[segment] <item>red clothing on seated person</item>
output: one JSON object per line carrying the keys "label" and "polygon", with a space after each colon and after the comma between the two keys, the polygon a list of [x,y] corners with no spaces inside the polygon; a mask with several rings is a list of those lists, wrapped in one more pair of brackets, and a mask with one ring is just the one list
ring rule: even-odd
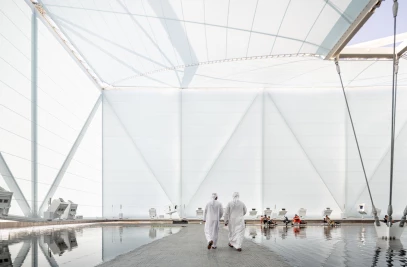
{"label": "red clothing on seated person", "polygon": [[301,221],[300,217],[297,215],[295,217],[294,215],[293,222],[294,223],[300,223]]}

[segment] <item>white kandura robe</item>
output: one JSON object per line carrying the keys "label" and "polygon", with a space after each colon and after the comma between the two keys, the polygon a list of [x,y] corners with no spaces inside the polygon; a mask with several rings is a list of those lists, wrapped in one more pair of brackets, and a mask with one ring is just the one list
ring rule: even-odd
{"label": "white kandura robe", "polygon": [[245,226],[245,222],[243,217],[247,211],[245,204],[239,200],[235,201],[237,202],[232,201],[228,203],[225,213],[225,221],[228,225],[229,231],[229,242],[234,248],[238,249],[242,247],[242,243],[244,238]]}
{"label": "white kandura robe", "polygon": [[213,247],[217,246],[218,235],[219,229],[219,223],[220,219],[223,215],[223,209],[222,205],[219,201],[215,200],[211,200],[206,206],[204,213],[205,229],[204,228],[206,238],[208,242],[213,241]]}

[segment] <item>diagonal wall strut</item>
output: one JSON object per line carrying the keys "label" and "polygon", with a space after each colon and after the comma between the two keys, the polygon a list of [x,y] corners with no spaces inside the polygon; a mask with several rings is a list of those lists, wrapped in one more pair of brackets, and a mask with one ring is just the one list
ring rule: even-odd
{"label": "diagonal wall strut", "polygon": [[187,205],[191,204],[190,203],[194,198],[196,194],[200,188],[211,172],[218,159],[219,159],[223,152],[226,147],[234,135],[241,124],[243,120],[246,116],[248,112],[254,103],[257,98],[259,94],[256,94],[252,101],[245,111],[240,119],[229,137],[223,146],[218,153],[216,157],[212,163],[209,169],[197,188],[192,196],[193,197],[189,200]]}
{"label": "diagonal wall strut", "polygon": [[49,251],[49,249],[47,249],[43,240],[44,237],[41,237],[38,244],[41,250],[49,265],[49,266],[53,267],[57,267],[59,266],[52,254]]}
{"label": "diagonal wall strut", "polygon": [[29,240],[24,240],[23,246],[20,249],[14,261],[12,266],[15,267],[21,267],[23,264],[31,248],[31,240],[27,239]]}
{"label": "diagonal wall strut", "polygon": [[44,25],[66,51],[89,79],[93,82],[96,87],[100,90],[104,87],[103,82],[98,76],[92,68],[84,61],[82,56],[73,45],[66,37],[62,31],[55,23],[51,17],[50,18],[43,6],[39,4],[35,4],[31,1],[35,0],[25,0],[28,6],[36,13],[38,18],[42,21]]}
{"label": "diagonal wall strut", "polygon": [[162,190],[163,190],[167,197],[172,203],[173,199],[170,198],[164,187],[153,170],[143,154],[137,145],[135,141],[126,128],[118,115],[111,104],[109,102],[105,96],[104,104],[105,103],[107,103],[111,108],[115,116],[122,127],[126,134],[132,142],[133,145],[136,150],[139,154],[145,164],[148,169],[160,186]]}
{"label": "diagonal wall strut", "polygon": [[268,92],[268,95],[270,99],[276,108],[279,114],[287,126],[297,142],[304,154],[315,171],[318,175],[320,179],[323,183],[327,189],[338,206],[343,212],[343,209],[341,205],[338,202],[325,182],[322,177],[315,165],[302,145],[294,132],[283,115],[282,114],[279,108],[274,101],[271,95]]}
{"label": "diagonal wall strut", "polygon": [[[384,161],[386,159],[390,152],[390,144],[382,155],[380,159],[376,165],[372,174],[369,180],[369,182],[371,182],[375,176],[379,168]],[[397,142],[397,140],[400,136],[402,132],[406,129],[407,123],[407,119],[403,124],[400,130],[396,136],[395,138],[395,142]],[[348,206],[351,207],[355,206],[358,200],[362,195],[367,188],[365,185],[360,191],[357,196],[358,196],[353,204],[354,205]]]}
{"label": "diagonal wall strut", "polygon": [[31,209],[26,199],[19,186],[5,161],[0,151],[0,173],[3,177],[8,187],[14,194],[14,196],[18,204],[24,215],[28,217],[31,216]]}
{"label": "diagonal wall strut", "polygon": [[47,203],[48,199],[53,197],[58,187],[76,152],[83,138],[97,111],[99,106],[102,101],[102,95],[100,95],[91,111],[80,132],[72,146],[60,169],[51,186],[41,205],[39,209],[39,215],[45,210]]}

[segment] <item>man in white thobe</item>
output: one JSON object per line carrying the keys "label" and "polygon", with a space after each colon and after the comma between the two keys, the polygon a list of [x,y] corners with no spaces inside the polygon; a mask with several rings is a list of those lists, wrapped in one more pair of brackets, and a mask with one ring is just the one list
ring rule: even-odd
{"label": "man in white thobe", "polygon": [[239,200],[239,192],[234,192],[233,195],[233,201],[229,202],[226,208],[225,215],[225,226],[228,226],[229,230],[229,246],[234,247],[237,251],[241,251],[243,239],[244,239],[245,226],[245,222],[243,217],[247,211],[245,204]]}
{"label": "man in white thobe", "polygon": [[223,215],[223,209],[222,205],[218,200],[217,202],[218,197],[216,193],[212,193],[212,200],[207,204],[204,212],[204,216],[203,220],[205,223],[205,234],[208,244],[207,248],[210,249],[216,249],[217,245],[218,236],[219,228],[219,223],[220,219]]}

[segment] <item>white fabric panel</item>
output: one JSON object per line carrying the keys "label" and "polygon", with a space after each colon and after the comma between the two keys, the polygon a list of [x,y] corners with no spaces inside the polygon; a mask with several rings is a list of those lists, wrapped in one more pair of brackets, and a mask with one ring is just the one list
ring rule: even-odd
{"label": "white fabric panel", "polygon": [[[388,87],[382,87],[374,90],[370,90],[367,95],[367,89],[349,89],[350,101],[353,108],[354,118],[356,128],[367,173],[376,207],[383,211],[387,210],[389,193],[390,161],[391,91]],[[404,163],[406,156],[406,152],[405,148],[407,113],[405,109],[405,104],[407,101],[406,89],[398,90],[397,104],[396,127],[395,161],[394,166],[394,206],[393,206],[395,214],[400,214],[404,208],[405,203],[396,200],[403,194],[399,188],[405,187],[404,177],[405,173]],[[356,163],[357,152],[353,149],[353,154],[351,154],[353,144],[348,143],[349,156],[348,186],[348,205],[349,213],[356,213],[356,208],[359,203],[367,203],[370,211],[371,207],[369,196],[367,192],[361,168],[356,168]]]}
{"label": "white fabric panel", "polygon": [[[280,57],[278,58],[256,59],[226,62],[200,65],[192,81],[189,85],[189,88],[200,88],[204,87],[219,88],[225,87],[232,88],[256,88],[260,87],[271,88],[325,88],[340,87],[340,81],[333,61],[329,61],[314,57]],[[345,86],[376,86],[391,85],[392,73],[392,61],[342,60],[340,63],[343,81]],[[407,60],[401,59],[399,64],[398,87],[407,86]]]}
{"label": "white fabric panel", "polygon": [[229,5],[228,20],[228,26],[232,28],[244,29],[250,31],[251,29],[256,9],[257,1],[232,0],[231,0]]}
{"label": "white fabric panel", "polygon": [[247,53],[248,45],[250,36],[250,32],[245,32],[243,33],[236,30],[230,29],[228,29],[227,34],[227,46],[226,57],[229,58],[238,58],[245,57]]}
{"label": "white fabric panel", "polygon": [[206,25],[206,33],[208,45],[208,57],[210,61],[215,60],[220,60],[225,58],[226,56],[226,41],[227,31],[225,28]]}
{"label": "white fabric panel", "polygon": [[[195,210],[199,207],[203,208],[213,192],[217,192],[220,200],[225,206],[231,198],[233,192],[240,191],[242,200],[246,199],[248,207],[259,209],[261,205],[260,201],[259,182],[260,173],[259,150],[260,131],[259,124],[259,101],[257,97],[257,91],[231,90],[219,90],[213,91],[201,90],[195,91],[183,91],[183,125],[182,142],[183,146],[182,182],[183,202],[186,206],[186,216],[194,216]],[[247,199],[254,194],[259,197]]]}
{"label": "white fabric panel", "polygon": [[159,214],[164,214],[166,206],[179,204],[180,190],[179,173],[180,169],[179,128],[179,97],[178,90],[164,90],[109,91],[105,93],[103,122],[104,132],[104,183],[103,187],[104,197],[104,216],[111,217],[117,217],[119,212],[119,205],[123,206],[125,216],[138,217],[148,217],[148,208],[156,208]]}
{"label": "white fabric panel", "polygon": [[[282,208],[286,208],[289,217],[293,216],[300,208],[304,208],[308,209],[307,216],[312,217],[320,217],[325,208],[330,207],[333,211],[333,216],[340,216],[341,208],[335,200],[330,191],[325,184],[323,177],[319,174],[313,159],[310,156],[307,148],[303,146],[299,139],[299,133],[294,132],[294,127],[304,122],[304,119],[294,123],[296,125],[291,125],[287,119],[288,112],[284,112],[282,108],[278,109],[273,99],[278,99],[280,94],[284,96],[284,91],[272,90],[266,90],[264,96],[264,142],[263,147],[264,153],[263,208],[269,207],[276,213]],[[341,188],[337,188],[332,191],[342,192]],[[291,94],[289,99],[297,98]],[[298,113],[304,112],[304,109],[299,109]]]}
{"label": "white fabric panel", "polygon": [[[183,13],[185,28],[186,33],[187,33],[191,51],[196,55],[198,62],[208,61],[207,41],[205,19],[205,0],[199,1],[182,1]],[[195,21],[197,23],[188,23],[191,21]]]}
{"label": "white fabric panel", "polygon": [[[71,148],[85,122],[99,95],[99,92],[90,80],[76,64],[45,26],[40,21],[38,25],[40,35],[38,44],[39,48],[38,79],[38,103],[39,107],[38,112],[38,160],[39,164],[38,169],[38,199],[40,206]],[[53,197],[59,197],[77,202],[76,198],[76,191],[70,189]],[[81,180],[86,181],[86,177],[80,176],[77,181],[73,182],[70,188],[75,188],[75,185],[82,184]],[[68,170],[63,179],[70,179],[71,172]],[[84,187],[85,191],[89,191],[90,187]],[[77,163],[74,157],[73,164]]]}
{"label": "white fabric panel", "polygon": [[55,197],[62,197],[65,201],[70,200],[79,205],[78,206],[77,215],[82,215],[89,218],[102,217],[102,106],[100,105],[97,112],[87,130],[85,135],[68,168],[58,188],[55,193]]}
{"label": "white fabric panel", "polygon": [[[213,192],[218,192],[221,203],[227,203],[233,191],[239,191],[248,208],[262,209],[268,206],[275,211],[285,207],[289,212],[290,216],[301,208],[307,208],[309,217],[318,218],[326,207],[332,208],[337,219],[344,210],[351,216],[359,216],[356,212],[356,204],[363,203],[370,204],[362,171],[341,88],[308,89],[294,88],[272,89],[263,90],[213,89],[182,90],[182,143],[179,143],[180,126],[179,101],[181,91],[144,89],[104,92],[109,105],[105,103],[104,122],[104,207],[105,216],[117,217],[121,203],[126,217],[147,217],[149,208],[154,207],[163,215],[166,205],[182,203],[185,207],[184,217],[195,217],[195,209],[204,206]],[[377,207],[385,209],[388,197],[389,159],[390,91],[387,87],[364,88],[350,87],[346,89],[368,177],[371,181],[372,191]],[[407,116],[404,103],[407,99],[406,89],[400,88],[399,93],[398,114],[396,132],[398,139],[396,147],[395,199],[398,203],[394,213],[398,216],[402,210],[403,183],[405,152],[404,141]],[[182,176],[180,177],[179,152],[182,144]],[[160,171],[165,168],[167,176]]]}
{"label": "white fabric panel", "polygon": [[134,84],[138,85],[135,87],[141,87],[162,88],[160,87],[173,88],[180,87],[182,75],[177,71],[162,71],[164,72],[159,72],[148,75],[142,76],[129,76],[121,80],[116,81],[115,85],[118,86],[124,86],[122,87],[130,86]]}
{"label": "white fabric panel", "polygon": [[[144,73],[181,65],[196,64],[212,60],[220,60],[244,57],[248,55],[271,55],[306,53],[314,53],[325,56],[343,34],[367,4],[368,0],[352,0],[329,2],[319,1],[283,0],[285,1],[267,0],[245,1],[241,0],[195,1],[169,0],[134,1],[85,0],[81,1],[56,1],[44,0],[42,2],[47,12],[104,82],[112,84],[116,81],[135,74]],[[138,86],[134,82],[131,86]]]}
{"label": "white fabric panel", "polygon": [[[293,89],[291,90],[285,90],[276,95],[272,92],[270,95],[296,137],[300,145],[305,151],[313,165],[340,208],[343,209],[345,204],[344,194],[345,160],[345,152],[344,107],[343,97],[340,90],[329,90],[315,89],[306,91]],[[315,94],[319,95],[316,98]]]}
{"label": "white fabric panel", "polygon": [[[389,146],[390,136],[391,109],[389,109],[391,101],[391,91],[383,88],[377,89],[370,89],[367,95],[367,89],[350,88],[346,90],[359,143],[360,146],[366,172],[368,178],[372,177]],[[347,132],[347,166],[348,170],[347,175],[347,209],[351,212],[356,212],[356,201],[359,196],[360,192],[366,185],[355,141],[349,120],[348,119]],[[399,119],[405,118],[405,114],[399,113]],[[370,203],[369,199],[366,199],[364,203]]]}
{"label": "white fabric panel", "polygon": [[[0,104],[0,151],[20,188],[30,204],[31,197],[31,132],[30,128],[31,122],[31,108],[30,104],[31,94],[31,52],[30,48],[31,38],[31,9],[22,1],[5,0],[0,2]],[[19,207],[14,200],[12,200],[10,214],[17,215],[23,215]],[[9,189],[0,174],[0,186],[8,190]]]}
{"label": "white fabric panel", "polygon": [[[322,44],[323,41],[329,33],[339,18],[340,18],[341,14],[334,9],[329,6],[327,2],[323,6],[322,12],[318,16],[318,17],[310,31],[307,34],[306,41],[310,43],[304,43],[299,53],[315,53],[319,50],[317,46],[311,44]],[[333,4],[333,6],[337,6],[337,5],[342,3],[346,3],[348,1],[340,1],[340,3]],[[328,53],[329,48],[326,48],[326,53]]]}
{"label": "white fabric panel", "polygon": [[[259,56],[266,55],[270,53],[270,48],[274,42],[275,38],[274,36],[260,34],[252,32],[250,37],[250,41],[248,45],[248,50],[247,57]],[[269,46],[264,45],[269,43]]]}
{"label": "white fabric panel", "polygon": [[[299,52],[302,44],[315,21],[324,5],[324,2],[320,1],[309,1],[293,0],[288,7],[285,15],[281,23],[278,33],[281,37],[277,37],[271,54],[282,54],[287,53],[287,54]],[[315,43],[316,47],[318,47],[320,43]],[[297,22],[301,21],[301,23]]]}

